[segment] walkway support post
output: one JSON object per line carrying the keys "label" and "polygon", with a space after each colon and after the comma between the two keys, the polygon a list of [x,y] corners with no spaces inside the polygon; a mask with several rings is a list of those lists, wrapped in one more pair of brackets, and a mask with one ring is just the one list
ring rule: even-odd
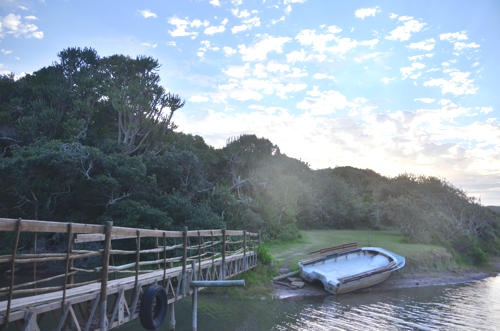
{"label": "walkway support post", "polygon": [[[200,281],[196,280],[196,276],[194,276],[192,281],[191,281],[189,287],[193,288],[192,311],[192,330],[197,331],[197,293],[198,287],[222,287],[241,286],[245,287],[245,280],[216,281]],[[196,275],[196,264],[193,260],[193,271]]]}
{"label": "walkway support post", "polygon": [[105,228],[105,239],[103,255],[102,262],[102,278],[101,282],[100,305],[100,330],[103,331],[107,330],[106,322],[107,318],[106,314],[107,310],[107,287],[108,277],[109,263],[111,240],[111,236],[113,225],[113,221],[107,221]]}

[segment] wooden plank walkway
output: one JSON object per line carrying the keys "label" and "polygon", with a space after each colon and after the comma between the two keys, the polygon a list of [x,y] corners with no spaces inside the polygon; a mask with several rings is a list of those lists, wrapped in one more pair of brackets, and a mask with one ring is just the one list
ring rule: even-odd
{"label": "wooden plank walkway", "polygon": [[[42,329],[59,330],[110,330],[139,317],[142,295],[150,285],[162,285],[167,293],[170,317],[170,329],[175,328],[175,316],[174,303],[194,292],[189,285],[192,280],[209,280],[218,281],[227,279],[257,266],[257,256],[255,249],[257,234],[244,231],[228,230],[172,231],[134,229],[114,227],[111,222],[105,226],[80,224],[75,226],[65,223],[0,219],[0,231],[12,231],[17,233],[16,244],[11,255],[0,256],[0,264],[11,265],[11,287],[0,289],[0,295],[8,296],[8,300],[0,301],[0,330],[38,331]],[[20,285],[14,283],[16,264],[32,263],[36,276],[36,265],[51,259],[66,264],[66,273],[59,276],[64,282],[63,286],[30,288],[45,280],[40,280],[22,285],[29,289],[19,290]],[[17,254],[17,243],[22,232],[66,232],[68,239],[68,251],[62,254]],[[73,261],[84,256],[97,256],[102,256],[102,267],[88,270],[73,268]],[[111,250],[111,240],[136,238],[136,248],[129,251]],[[99,251],[80,251],[72,249],[74,243],[97,241],[104,241],[104,248]],[[135,262],[117,266],[110,266],[110,257],[114,254],[134,254]],[[102,278],[91,282],[74,283],[74,274],[83,271],[102,274]],[[141,251],[140,245],[143,232],[155,239],[155,248]],[[109,280],[109,275],[115,271],[122,271],[131,267],[133,276]],[[168,246],[166,238],[182,238],[182,243]],[[167,258],[167,252],[181,251],[183,256]],[[152,265],[156,270],[141,270],[141,265]],[[153,256],[153,261],[140,261],[141,256]],[[192,245],[189,244],[189,237],[198,242]],[[163,245],[158,245],[158,239],[163,237]],[[253,246],[248,245],[253,238]],[[214,247],[219,247],[220,251],[215,251]],[[237,240],[228,240],[232,236]]]}

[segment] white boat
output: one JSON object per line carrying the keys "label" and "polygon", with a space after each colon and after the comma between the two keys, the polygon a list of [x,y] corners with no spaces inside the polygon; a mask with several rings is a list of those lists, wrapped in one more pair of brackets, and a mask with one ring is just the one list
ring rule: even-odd
{"label": "white boat", "polygon": [[357,248],[357,243],[352,243],[316,251],[310,253],[315,253],[319,252],[323,255],[300,261],[299,264],[301,277],[307,281],[311,282],[318,281],[322,282],[326,291],[335,294],[341,294],[372,286],[381,282],[388,278],[392,272],[403,267],[405,263],[405,258],[382,248],[372,247]]}

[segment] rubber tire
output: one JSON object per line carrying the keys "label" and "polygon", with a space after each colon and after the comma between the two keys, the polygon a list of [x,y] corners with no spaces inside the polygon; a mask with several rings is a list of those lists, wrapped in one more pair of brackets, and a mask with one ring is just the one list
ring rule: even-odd
{"label": "rubber tire", "polygon": [[[168,301],[167,295],[163,287],[157,285],[153,285],[148,287],[142,297],[140,306],[139,315],[140,321],[143,328],[151,331],[156,330],[161,327],[164,322],[166,318],[167,313]],[[155,303],[156,298],[156,305]]]}

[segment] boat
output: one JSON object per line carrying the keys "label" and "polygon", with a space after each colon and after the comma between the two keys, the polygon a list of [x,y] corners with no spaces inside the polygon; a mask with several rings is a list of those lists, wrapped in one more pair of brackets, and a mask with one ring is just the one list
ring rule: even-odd
{"label": "boat", "polygon": [[402,268],[405,264],[405,258],[382,248],[374,247],[357,247],[357,243],[350,243],[323,249],[309,253],[320,253],[321,255],[311,258],[299,261],[300,273],[301,277],[309,282],[319,281],[323,283],[325,290],[336,295],[345,293],[372,286],[384,281],[390,276],[392,272]]}

